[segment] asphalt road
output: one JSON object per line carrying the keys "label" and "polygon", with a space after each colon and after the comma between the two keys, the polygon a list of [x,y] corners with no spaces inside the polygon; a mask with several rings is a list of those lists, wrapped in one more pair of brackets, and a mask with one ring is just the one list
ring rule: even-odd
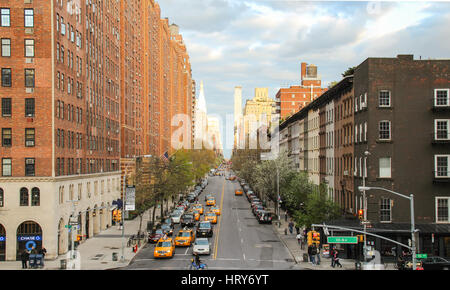
{"label": "asphalt road", "polygon": [[[201,256],[202,262],[206,263],[211,270],[237,270],[241,269],[252,270],[264,270],[271,269],[275,270],[300,269],[295,263],[288,250],[277,236],[271,224],[259,224],[251,212],[250,205],[245,196],[235,196],[234,190],[241,187],[237,181],[230,181],[221,176],[209,177],[207,186],[197,198],[206,208],[204,196],[209,193],[215,196],[217,205],[221,208],[221,214],[218,218],[218,222],[214,227],[213,237],[209,238],[212,250],[210,255]],[[185,270],[189,267],[192,257],[192,246],[187,248],[177,247],[173,259],[153,259],[154,244],[147,244],[136,256],[134,260],[125,269]],[[178,223],[175,227],[173,238],[177,234],[181,227]]]}

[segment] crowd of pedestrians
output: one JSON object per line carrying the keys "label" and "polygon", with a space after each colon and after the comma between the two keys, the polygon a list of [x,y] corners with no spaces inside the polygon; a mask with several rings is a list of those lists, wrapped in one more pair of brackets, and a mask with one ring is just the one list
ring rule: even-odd
{"label": "crowd of pedestrians", "polygon": [[43,268],[44,266],[44,259],[47,252],[47,250],[43,247],[39,248],[41,249],[37,249],[33,246],[31,250],[26,249],[25,248],[21,254],[22,269],[35,268],[36,268],[36,261],[39,260],[39,267]]}

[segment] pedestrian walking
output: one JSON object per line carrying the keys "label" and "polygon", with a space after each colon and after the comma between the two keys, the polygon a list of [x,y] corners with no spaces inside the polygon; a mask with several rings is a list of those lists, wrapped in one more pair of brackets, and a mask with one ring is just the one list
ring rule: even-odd
{"label": "pedestrian walking", "polygon": [[301,234],[298,233],[296,237],[298,241],[299,246],[301,243],[302,238]]}
{"label": "pedestrian walking", "polygon": [[300,233],[300,229],[298,225],[295,226],[296,230],[298,236]]}
{"label": "pedestrian walking", "polygon": [[289,221],[288,220],[288,215],[286,210],[285,212],[285,222]]}
{"label": "pedestrian walking", "polygon": [[316,265],[316,258],[315,260],[316,254],[316,249],[314,245],[311,245],[311,256],[312,264],[315,265]]}
{"label": "pedestrian walking", "polygon": [[335,267],[334,252],[334,247],[331,247],[329,254],[331,259],[330,258],[331,262],[331,267],[333,268]]}
{"label": "pedestrian walking", "polygon": [[42,256],[41,264],[43,268],[44,266],[44,264],[45,256],[47,252],[48,251],[44,248],[46,247],[41,246],[43,247],[39,250],[39,254],[43,255]]}
{"label": "pedestrian walking", "polygon": [[27,269],[27,263],[29,259],[29,253],[27,249],[26,249],[22,252],[21,257],[22,265],[22,269]]}
{"label": "pedestrian walking", "polygon": [[341,268],[342,268],[342,265],[340,264],[339,257],[338,258],[339,251],[336,249],[334,252],[334,260],[335,266],[337,266]]}
{"label": "pedestrian walking", "polygon": [[290,234],[293,234],[294,223],[291,221],[289,223],[289,230]]}

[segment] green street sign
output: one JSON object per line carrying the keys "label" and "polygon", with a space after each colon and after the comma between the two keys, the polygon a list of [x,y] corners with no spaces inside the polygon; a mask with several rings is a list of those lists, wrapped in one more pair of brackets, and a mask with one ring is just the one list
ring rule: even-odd
{"label": "green street sign", "polygon": [[348,237],[340,237],[334,236],[336,237],[327,237],[327,240],[328,244],[357,244],[358,242],[358,237],[346,236]]}
{"label": "green street sign", "polygon": [[73,226],[71,225],[65,225],[65,228],[69,228],[69,229]]}
{"label": "green street sign", "polygon": [[416,254],[416,258],[421,259],[426,259],[427,258],[427,254]]}

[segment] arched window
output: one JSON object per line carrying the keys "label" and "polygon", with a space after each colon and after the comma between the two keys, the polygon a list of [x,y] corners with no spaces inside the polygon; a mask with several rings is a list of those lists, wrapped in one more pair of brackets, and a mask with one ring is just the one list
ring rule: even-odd
{"label": "arched window", "polygon": [[4,192],[2,188],[0,188],[0,207],[4,207]]}
{"label": "arched window", "polygon": [[27,188],[21,188],[20,191],[20,206],[27,206],[29,205],[29,201],[28,190]]}
{"label": "arched window", "polygon": [[31,206],[40,206],[40,189],[36,187],[34,187],[31,192]]}

